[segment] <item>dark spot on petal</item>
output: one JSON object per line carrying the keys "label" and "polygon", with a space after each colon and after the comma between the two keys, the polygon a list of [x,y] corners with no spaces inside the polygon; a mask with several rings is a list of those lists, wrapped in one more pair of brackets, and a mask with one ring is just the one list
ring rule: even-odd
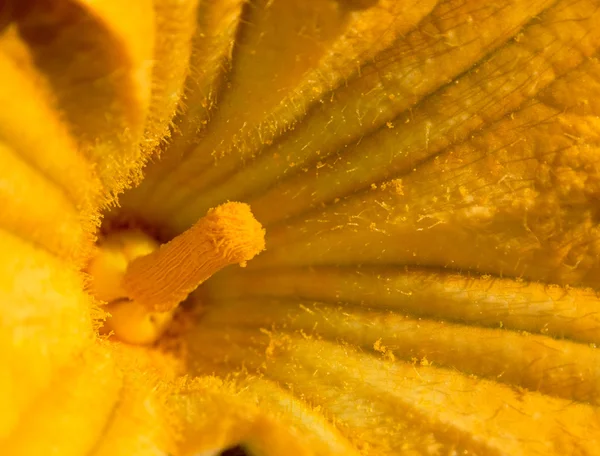
{"label": "dark spot on petal", "polygon": [[246,451],[243,447],[239,446],[236,446],[225,450],[220,453],[220,456],[251,456],[249,452]]}

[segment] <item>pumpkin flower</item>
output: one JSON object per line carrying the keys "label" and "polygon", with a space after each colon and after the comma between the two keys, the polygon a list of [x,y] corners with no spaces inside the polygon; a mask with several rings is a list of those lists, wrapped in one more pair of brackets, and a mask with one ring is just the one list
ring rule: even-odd
{"label": "pumpkin flower", "polygon": [[6,0],[0,4],[0,449],[10,456],[195,455],[595,455],[600,447],[600,210],[600,3],[596,0],[129,0]]}

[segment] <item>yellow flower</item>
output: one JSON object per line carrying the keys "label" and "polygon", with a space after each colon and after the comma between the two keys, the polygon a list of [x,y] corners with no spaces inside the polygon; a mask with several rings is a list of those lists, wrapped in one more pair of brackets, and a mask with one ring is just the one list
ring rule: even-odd
{"label": "yellow flower", "polygon": [[0,404],[0,447],[6,455],[211,455],[240,444],[252,455],[597,454],[600,447],[599,259],[600,135],[600,4],[593,0],[441,0],[130,0],[17,0],[0,3]]}

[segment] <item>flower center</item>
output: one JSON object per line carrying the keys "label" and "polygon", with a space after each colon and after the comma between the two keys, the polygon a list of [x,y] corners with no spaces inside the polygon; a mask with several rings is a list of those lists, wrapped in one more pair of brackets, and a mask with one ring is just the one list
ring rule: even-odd
{"label": "flower center", "polygon": [[112,331],[117,338],[130,344],[149,344],[159,339],[168,326],[178,305],[186,299],[189,294],[216,272],[229,264],[238,264],[242,266],[265,248],[264,231],[261,225],[253,216],[247,204],[230,202],[208,211],[207,215],[182,234],[162,246],[144,232],[136,230],[119,231],[108,235],[99,242],[98,252],[87,269],[92,279],[88,290],[98,299],[107,303],[105,309],[110,314],[103,328],[104,332]]}

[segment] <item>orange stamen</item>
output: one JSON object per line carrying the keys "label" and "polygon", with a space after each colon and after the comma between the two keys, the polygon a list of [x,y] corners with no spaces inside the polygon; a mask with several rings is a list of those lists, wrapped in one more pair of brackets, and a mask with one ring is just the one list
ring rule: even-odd
{"label": "orange stamen", "polygon": [[115,232],[101,240],[97,254],[88,267],[92,280],[88,288],[95,297],[107,303],[105,309],[109,315],[102,329],[105,334],[113,333],[121,341],[133,344],[149,344],[158,340],[170,324],[179,303],[213,274],[227,265],[238,263],[242,266],[265,248],[264,229],[253,216],[248,205],[240,203],[227,203],[211,210],[191,228],[171,241],[159,247],[153,239],[137,230]]}
{"label": "orange stamen", "polygon": [[188,230],[150,254],[134,259],[128,266],[121,282],[121,287],[127,297],[143,305],[151,312],[166,312],[172,310],[203,282],[225,266],[238,263],[242,266],[265,248],[264,236],[265,232],[261,225],[253,216],[247,204],[230,202],[208,211],[207,215]]}

